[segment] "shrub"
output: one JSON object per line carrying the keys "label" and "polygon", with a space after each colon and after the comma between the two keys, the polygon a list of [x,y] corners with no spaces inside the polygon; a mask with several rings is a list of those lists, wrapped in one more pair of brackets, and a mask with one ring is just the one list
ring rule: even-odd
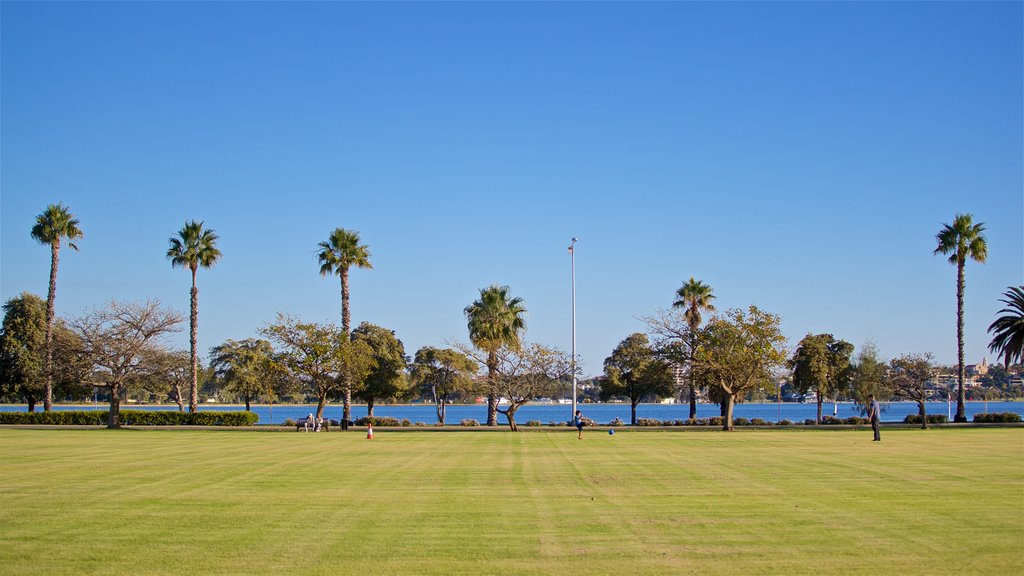
{"label": "shrub", "polygon": [[[948,423],[948,417],[945,415],[937,414],[927,415],[927,423],[936,424]],[[907,424],[921,424],[921,418],[919,414],[910,414],[905,417],[903,422]]]}
{"label": "shrub", "polygon": [[525,423],[525,425],[529,427],[540,427],[544,424],[538,420],[531,420]]}
{"label": "shrub", "polygon": [[724,422],[722,416],[714,416],[716,417],[711,417],[707,419],[707,425],[712,426],[722,426]]}
{"label": "shrub", "polygon": [[784,425],[786,426],[793,425],[793,422],[787,419],[783,419],[778,422],[777,425]]}
{"label": "shrub", "polygon": [[[258,416],[251,412],[200,412],[193,414],[175,411],[157,410],[121,410],[118,415],[122,425],[156,426],[183,425],[237,426],[250,426],[258,422]],[[0,413],[0,423],[9,424],[95,425],[104,425],[108,423],[108,411],[91,410],[93,411],[58,411],[31,413],[11,412]]]}
{"label": "shrub", "polygon": [[659,420],[652,418],[638,418],[636,422],[636,426],[642,426],[646,427],[653,426],[659,426],[662,424]]}
{"label": "shrub", "polygon": [[62,411],[40,412],[0,412],[0,424],[35,424],[58,425],[105,425],[107,412],[94,410],[92,411]]}
{"label": "shrub", "polygon": [[461,426],[468,427],[473,427],[478,426],[481,424],[477,421],[478,420],[466,418],[468,419],[463,419],[460,424]]}
{"label": "shrub", "polygon": [[803,423],[805,424],[803,425],[816,425],[816,421],[813,419],[805,419]]}
{"label": "shrub", "polygon": [[761,418],[754,418],[750,420],[750,424],[752,425],[761,426],[765,426],[772,425],[772,423]]}
{"label": "shrub", "polygon": [[427,425],[423,422],[418,421],[413,425],[416,427],[424,427]]}
{"label": "shrub", "polygon": [[292,427],[296,426],[296,422],[292,419],[290,418],[286,418],[282,423],[283,426]]}
{"label": "shrub", "polygon": [[624,423],[620,418],[616,417],[616,418],[612,420],[609,424],[609,426],[622,426],[625,424]]}
{"label": "shrub", "polygon": [[1010,412],[1006,412],[1004,413],[975,414],[972,422],[979,423],[1006,423],[1021,422],[1022,420],[1021,415]]}
{"label": "shrub", "polygon": [[822,417],[821,423],[825,425],[836,425],[843,424],[843,420],[833,416],[827,415]]}
{"label": "shrub", "polygon": [[843,421],[844,424],[853,425],[862,425],[870,423],[869,419],[855,416],[847,417]]}
{"label": "shrub", "polygon": [[401,426],[406,427],[412,426],[412,422],[407,418],[403,418],[401,422]]}
{"label": "shrub", "polygon": [[388,417],[366,416],[355,421],[355,425],[360,426],[394,427],[398,427],[403,425],[401,421],[394,417]]}

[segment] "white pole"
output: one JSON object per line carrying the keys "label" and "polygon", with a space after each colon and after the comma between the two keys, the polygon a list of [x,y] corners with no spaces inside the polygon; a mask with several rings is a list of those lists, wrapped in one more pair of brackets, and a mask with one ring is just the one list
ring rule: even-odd
{"label": "white pole", "polygon": [[575,301],[575,278],[574,255],[574,248],[577,238],[573,237],[570,245],[568,249],[570,254],[571,263],[572,311],[572,348],[571,352],[572,386],[572,413],[570,417],[570,422],[574,418],[577,410],[577,386],[576,353],[576,325],[575,314],[576,310]]}

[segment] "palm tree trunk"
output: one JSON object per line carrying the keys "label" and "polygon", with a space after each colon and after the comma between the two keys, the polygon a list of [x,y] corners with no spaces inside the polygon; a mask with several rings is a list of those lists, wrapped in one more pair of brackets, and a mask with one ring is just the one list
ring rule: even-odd
{"label": "palm tree trunk", "polygon": [[44,411],[49,413],[52,409],[52,337],[55,314],[55,298],[56,282],[59,259],[60,241],[59,236],[51,245],[51,263],[48,292],[45,340],[44,387]]}
{"label": "palm tree trunk", "polygon": [[696,344],[696,328],[691,322],[690,327],[690,352],[688,380],[689,388],[689,419],[696,419],[697,413],[696,385],[693,372],[693,358],[695,354]]}
{"label": "palm tree trunk", "polygon": [[493,352],[489,352],[487,360],[488,376],[488,394],[487,398],[488,402],[487,426],[497,426],[497,413],[498,399],[494,392],[496,388],[495,382],[497,375],[497,355]]}
{"label": "palm tree trunk", "polygon": [[191,301],[190,314],[190,357],[191,361],[189,411],[193,413],[197,412],[198,398],[197,375],[198,370],[197,349],[197,331],[198,309],[198,290],[196,286],[196,269],[192,268],[192,275]]}
{"label": "palm tree trunk", "polygon": [[[340,274],[342,307],[342,325],[344,337],[346,342],[350,340],[350,322],[349,299],[349,287],[348,283],[349,273],[348,267],[343,267]],[[344,384],[343,405],[343,420],[351,420],[351,399],[352,395],[351,384],[346,380]]]}
{"label": "palm tree trunk", "polygon": [[965,376],[963,335],[964,314],[963,313],[964,291],[965,284],[964,279],[964,274],[965,262],[961,259],[958,263],[957,282],[957,335],[958,357],[958,376],[957,409],[954,422],[966,422],[964,382]]}
{"label": "palm tree trunk", "polygon": [[350,294],[348,281],[349,277],[349,271],[348,267],[343,267],[341,273],[341,287],[342,309],[342,327],[347,341],[350,337],[350,321],[349,298]]}

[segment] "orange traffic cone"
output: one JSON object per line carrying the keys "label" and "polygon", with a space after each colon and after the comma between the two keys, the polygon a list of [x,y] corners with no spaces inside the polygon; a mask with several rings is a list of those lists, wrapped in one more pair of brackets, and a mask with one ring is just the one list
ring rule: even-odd
{"label": "orange traffic cone", "polygon": [[373,432],[372,425],[368,425],[367,428],[367,439],[373,439]]}

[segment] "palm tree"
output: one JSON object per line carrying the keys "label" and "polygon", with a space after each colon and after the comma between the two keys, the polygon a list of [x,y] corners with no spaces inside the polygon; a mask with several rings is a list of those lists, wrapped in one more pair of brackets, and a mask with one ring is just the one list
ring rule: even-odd
{"label": "palm tree", "polygon": [[480,290],[480,298],[464,309],[470,340],[477,349],[487,353],[488,385],[488,409],[487,426],[497,426],[497,405],[498,399],[495,394],[498,363],[497,351],[505,345],[513,349],[519,349],[521,345],[520,335],[525,331],[525,319],[526,309],[521,298],[510,298],[508,286],[493,285]]}
{"label": "palm tree", "polygon": [[[701,311],[716,311],[711,301],[715,298],[711,287],[691,277],[689,281],[682,285],[676,292],[676,299],[673,303],[673,308],[684,308],[689,330],[690,340],[689,345],[691,358],[697,347],[698,330],[702,320]],[[697,414],[696,401],[696,386],[692,379],[693,375],[691,365],[691,378],[689,388],[689,399],[690,405],[689,418],[695,419]]]}
{"label": "palm tree", "polygon": [[1007,314],[998,318],[988,327],[988,332],[994,334],[993,339],[989,346],[989,350],[1004,358],[1004,364],[1008,369],[1011,364],[1024,362],[1024,286],[1011,287],[1004,293],[1005,299],[1001,299],[1008,307],[998,312]]}
{"label": "palm tree", "polygon": [[982,223],[973,224],[971,214],[957,214],[952,224],[945,224],[936,237],[938,245],[933,254],[949,254],[949,263],[957,265],[957,325],[958,371],[957,411],[954,422],[966,422],[964,386],[965,367],[964,360],[963,328],[964,274],[966,260],[970,258],[980,263],[984,263],[987,257],[987,243],[982,233],[985,229]]}
{"label": "palm tree", "polygon": [[190,330],[191,385],[190,390],[189,410],[193,413],[197,411],[198,398],[197,375],[198,371],[197,346],[198,292],[196,284],[196,274],[199,267],[209,268],[220,259],[221,253],[215,246],[218,236],[210,229],[203,229],[203,222],[191,221],[186,223],[177,236],[169,239],[170,245],[166,254],[167,258],[171,259],[172,267],[187,267],[191,272],[192,280],[191,297]]}
{"label": "palm tree", "polygon": [[83,233],[79,227],[79,222],[62,203],[55,205],[51,204],[36,218],[36,222],[31,231],[31,237],[43,244],[49,244],[51,251],[51,262],[46,313],[45,348],[45,372],[44,411],[52,411],[52,342],[55,313],[55,292],[60,250],[62,239],[67,239],[67,245],[74,250],[78,249],[75,241],[83,237]]}
{"label": "palm tree", "polygon": [[[349,268],[353,266],[366,269],[372,269],[368,246],[360,244],[359,232],[336,228],[330,235],[327,241],[320,242],[317,247],[321,249],[318,255],[318,260],[321,266],[320,271],[321,275],[325,277],[332,274],[336,274],[340,277],[342,306],[342,326],[344,337],[347,341],[350,337],[349,278]],[[343,413],[343,420],[350,420],[352,388],[351,383],[346,382],[344,386]]]}

